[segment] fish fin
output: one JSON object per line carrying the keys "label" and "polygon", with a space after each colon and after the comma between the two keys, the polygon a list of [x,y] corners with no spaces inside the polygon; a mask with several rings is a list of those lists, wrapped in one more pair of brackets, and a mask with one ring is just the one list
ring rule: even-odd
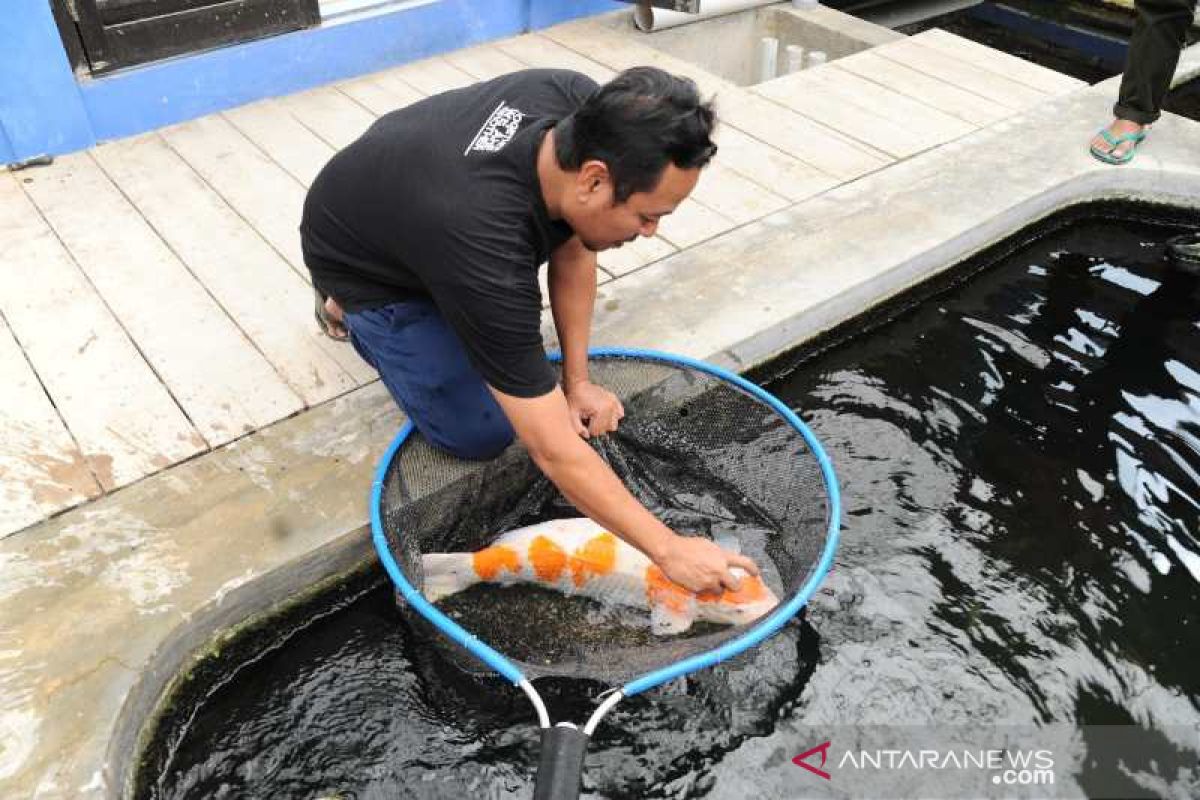
{"label": "fish fin", "polygon": [[462,591],[480,581],[474,567],[472,553],[451,553],[449,554],[426,554],[422,556],[424,595],[429,602],[436,602],[448,596]]}
{"label": "fish fin", "polygon": [[655,602],[651,604],[650,614],[651,630],[656,635],[668,635],[682,633],[688,630],[694,622],[696,615],[696,604],[694,598],[689,598],[684,602]]}

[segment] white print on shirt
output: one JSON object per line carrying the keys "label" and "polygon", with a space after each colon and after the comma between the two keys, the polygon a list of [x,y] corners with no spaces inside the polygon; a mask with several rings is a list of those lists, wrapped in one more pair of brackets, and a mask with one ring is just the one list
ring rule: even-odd
{"label": "white print on shirt", "polygon": [[494,152],[503,148],[513,137],[517,132],[525,113],[514,107],[508,106],[502,100],[477,133],[464,152],[464,157],[473,150],[487,152]]}

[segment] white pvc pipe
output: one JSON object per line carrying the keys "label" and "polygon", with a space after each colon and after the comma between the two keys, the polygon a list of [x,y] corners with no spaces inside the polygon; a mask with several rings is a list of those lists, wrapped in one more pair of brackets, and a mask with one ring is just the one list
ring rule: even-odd
{"label": "white pvc pipe", "polygon": [[607,698],[603,702],[594,712],[585,725],[583,731],[587,736],[591,736],[602,719],[624,696],[620,690],[614,692]]}
{"label": "white pvc pipe", "polygon": [[758,75],[759,82],[766,82],[776,77],[777,73],[779,40],[774,37],[764,37],[760,39],[758,54],[759,58]]}
{"label": "white pvc pipe", "polygon": [[804,68],[804,50],[801,46],[792,44],[786,46],[786,75],[800,71]]}
{"label": "white pvc pipe", "polygon": [[697,14],[692,14],[656,8],[639,3],[635,6],[633,14],[636,27],[643,32],[652,32],[762,6],[777,3],[781,0],[702,0],[701,11]]}

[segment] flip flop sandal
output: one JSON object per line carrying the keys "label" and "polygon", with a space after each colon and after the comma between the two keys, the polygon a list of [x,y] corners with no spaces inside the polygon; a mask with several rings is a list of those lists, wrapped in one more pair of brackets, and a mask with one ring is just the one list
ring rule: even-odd
{"label": "flip flop sandal", "polygon": [[314,288],[315,300],[314,315],[317,323],[322,333],[335,341],[344,342],[349,340],[349,334],[344,324],[331,318],[325,308],[327,296],[319,290]]}
{"label": "flip flop sandal", "polygon": [[1142,130],[1116,137],[1112,136],[1107,129],[1102,129],[1098,134],[1112,149],[1126,142],[1131,142],[1132,146],[1122,156],[1116,156],[1110,151],[1101,150],[1094,146],[1090,148],[1091,155],[1098,160],[1108,164],[1121,165],[1130,162],[1134,157],[1140,144],[1146,137],[1146,131]]}

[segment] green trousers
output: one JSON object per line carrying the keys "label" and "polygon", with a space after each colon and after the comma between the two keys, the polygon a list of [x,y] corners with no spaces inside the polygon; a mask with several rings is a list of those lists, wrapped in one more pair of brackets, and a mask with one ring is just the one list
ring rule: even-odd
{"label": "green trousers", "polygon": [[1114,116],[1144,125],[1152,123],[1159,118],[1164,97],[1169,88],[1185,39],[1186,32],[1192,21],[1197,0],[1134,0],[1137,14],[1117,103],[1114,108]]}

